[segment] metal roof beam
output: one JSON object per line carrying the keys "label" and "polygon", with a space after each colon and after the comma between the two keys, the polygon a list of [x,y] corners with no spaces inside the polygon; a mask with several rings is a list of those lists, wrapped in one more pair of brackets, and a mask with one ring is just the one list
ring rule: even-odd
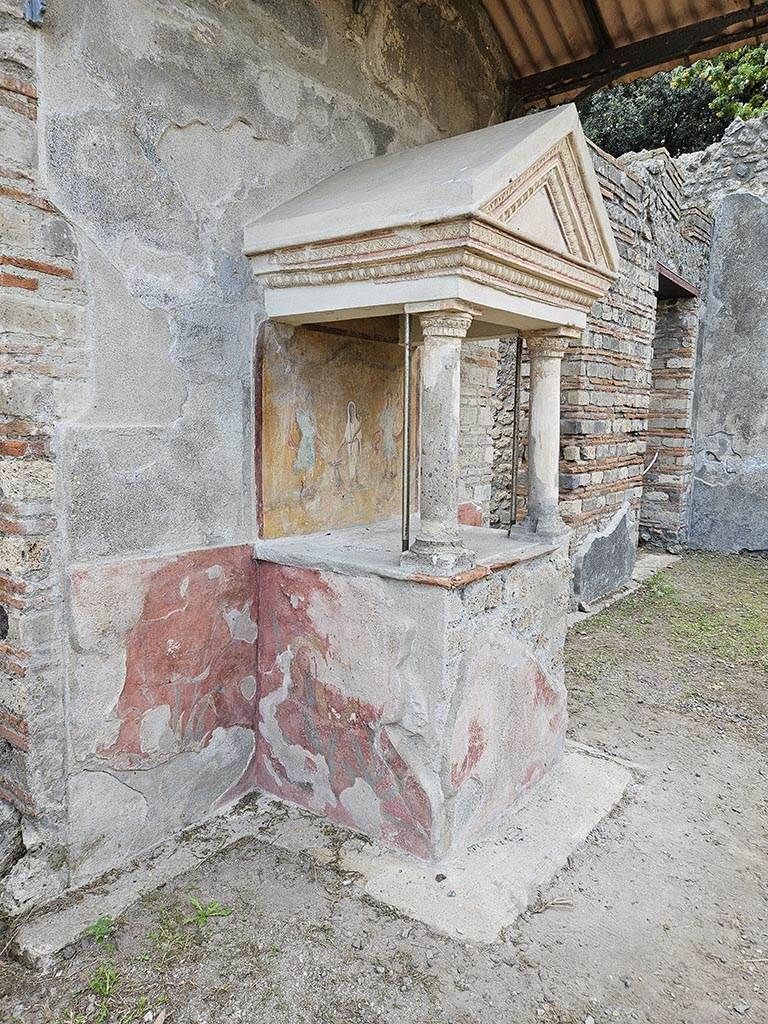
{"label": "metal roof beam", "polygon": [[[610,49],[581,60],[519,79],[514,84],[514,91],[526,103],[584,89],[591,92],[627,74],[661,65],[676,59],[701,53],[747,39],[756,35],[755,20],[768,16],[768,2],[759,2],[750,7],[713,18],[624,46]],[[726,29],[735,27],[737,31],[725,34]]]}

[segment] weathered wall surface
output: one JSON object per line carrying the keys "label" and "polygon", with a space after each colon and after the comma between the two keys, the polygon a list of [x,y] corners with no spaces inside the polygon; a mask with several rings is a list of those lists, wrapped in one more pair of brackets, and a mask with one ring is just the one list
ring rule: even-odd
{"label": "weathered wall surface", "polygon": [[257,701],[258,570],[249,544],[235,547],[200,550],[168,558],[134,559],[72,569],[69,581],[72,655],[68,698],[71,771],[68,784],[69,822],[67,857],[71,884],[80,884],[159,842],[172,831],[201,818],[239,792],[237,784],[247,772],[255,751],[255,721]]}
{"label": "weathered wall surface", "polygon": [[765,551],[768,547],[768,319],[765,305],[768,292],[768,250],[765,243],[768,226],[768,115],[746,122],[738,120],[729,127],[721,141],[701,153],[678,157],[676,164],[685,177],[684,193],[689,201],[705,206],[714,217],[711,265],[704,296],[694,392],[694,478],[690,506],[689,542],[692,547],[729,551]]}
{"label": "weathered wall surface", "polygon": [[712,256],[705,312],[700,337],[694,411],[695,460],[689,545],[707,550],[768,552],[768,202],[748,194],[736,194],[724,198],[716,209]]}
{"label": "weathered wall surface", "polygon": [[[0,118],[0,204],[13,266],[3,266],[0,284],[16,311],[9,323],[15,383],[3,380],[3,512],[19,525],[4,545],[17,569],[2,580],[9,613],[7,729],[15,735],[0,764],[23,810],[33,787],[26,769],[37,758],[36,806],[51,813],[27,822],[26,855],[13,870],[15,907],[36,901],[70,880],[81,881],[216,807],[248,765],[254,742],[243,702],[256,702],[240,645],[223,662],[208,658],[242,595],[211,581],[185,604],[183,559],[209,558],[224,566],[256,535],[253,347],[263,305],[242,253],[241,224],[343,166],[386,150],[484,126],[502,115],[505,58],[484,12],[468,0],[367,4],[361,16],[341,0],[149,3],[144,0],[64,0],[48,6],[43,28],[35,32],[19,20],[20,2],[1,5],[4,87]],[[171,615],[192,616],[207,639],[176,669],[156,644],[174,641],[153,618],[152,587],[178,589]],[[197,668],[212,674],[189,719],[165,673],[178,682]],[[21,713],[28,696],[59,725],[39,732]],[[153,657],[136,668],[134,645],[148,629]],[[71,744],[64,742],[64,707],[88,711],[85,724],[70,718]],[[113,586],[126,608],[105,620],[104,605]],[[95,715],[115,736],[99,735]],[[199,787],[176,795],[199,774]],[[101,804],[109,821],[92,813]],[[50,862],[32,857],[39,847]]]}
{"label": "weathered wall surface", "polygon": [[674,550],[687,545],[693,463],[693,442],[692,413],[696,354],[699,329],[700,302],[698,298],[659,299],[654,336],[650,401],[648,413],[648,456],[642,496],[641,517],[641,539]]}
{"label": "weathered wall surface", "polygon": [[499,341],[465,341],[462,346],[459,458],[460,478],[460,520],[467,525],[489,525],[492,494],[494,447],[492,434],[499,354]]}
{"label": "weathered wall surface", "polygon": [[260,696],[256,778],[261,787],[421,857],[438,856],[461,837],[474,833],[550,770],[562,754],[566,722],[562,659],[570,569],[563,550],[454,590],[393,579],[358,577],[263,563],[259,567],[259,638]]}
{"label": "weathered wall surface", "polygon": [[683,200],[686,205],[695,205],[712,214],[724,196],[744,192],[768,199],[768,114],[745,122],[738,118],[729,126],[721,140],[699,153],[680,155],[674,162],[683,180]]}
{"label": "weathered wall surface", "polygon": [[66,738],[64,726],[62,516],[59,498],[65,476],[58,425],[77,412],[83,396],[87,362],[85,347],[85,283],[79,245],[69,224],[52,203],[38,155],[39,121],[35,31],[21,18],[22,2],[0,5],[0,425],[0,796],[12,810],[3,813],[0,828],[0,863],[3,872],[14,868],[1,900],[3,910],[18,911],[32,891],[38,898],[55,893],[66,877],[64,842],[66,823]]}

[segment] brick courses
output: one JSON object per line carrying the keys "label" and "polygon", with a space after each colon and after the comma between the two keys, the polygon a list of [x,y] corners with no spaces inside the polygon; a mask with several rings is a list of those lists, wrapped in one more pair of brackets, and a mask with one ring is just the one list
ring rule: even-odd
{"label": "brick courses", "polygon": [[59,558],[59,528],[56,510],[57,469],[56,428],[85,377],[86,363],[83,328],[85,294],[70,229],[45,194],[38,180],[34,30],[4,7],[2,28],[12,23],[16,38],[24,43],[6,55],[0,70],[0,114],[5,135],[0,169],[0,568],[0,606],[3,610],[0,643],[0,796],[36,822],[39,838],[54,847],[64,825],[65,749],[60,614],[62,603]]}
{"label": "brick courses", "polygon": [[[687,307],[687,315],[660,319],[660,346],[670,350],[671,365],[655,354],[657,342],[657,261],[662,262],[680,276],[697,284],[703,274],[709,237],[709,221],[696,209],[682,209],[681,200],[682,177],[665,152],[631,155],[619,162],[594,148],[594,162],[620,254],[620,274],[605,299],[593,306],[582,342],[568,351],[562,365],[561,404],[561,513],[574,531],[574,546],[604,526],[620,507],[629,506],[634,519],[657,516],[657,507],[664,503],[663,526],[649,528],[647,535],[664,542],[683,533],[691,461],[658,434],[666,416],[680,414],[689,420],[693,365],[675,366],[672,346],[688,353],[695,342],[697,304]],[[494,460],[491,524],[504,526],[509,520],[509,479],[511,471],[511,426],[513,410],[514,341],[502,342],[493,432]],[[523,442],[518,519],[525,513],[525,446]],[[522,441],[527,429],[527,367],[523,365]],[[657,475],[645,482],[644,471],[660,446],[666,450],[653,467]],[[651,481],[657,498],[642,497]],[[683,370],[672,385],[669,373],[674,370]]]}

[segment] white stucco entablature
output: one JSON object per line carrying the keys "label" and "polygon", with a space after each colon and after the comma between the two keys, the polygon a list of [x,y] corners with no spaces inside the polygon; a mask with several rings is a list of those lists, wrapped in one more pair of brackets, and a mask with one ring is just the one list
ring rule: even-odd
{"label": "white stucco entablature", "polygon": [[396,313],[457,300],[477,310],[470,335],[493,337],[515,328],[554,325],[584,326],[590,305],[605,294],[617,271],[617,249],[575,106],[569,105],[359,163],[340,171],[255,220],[245,227],[245,250],[264,286],[267,315],[274,319],[298,324]]}

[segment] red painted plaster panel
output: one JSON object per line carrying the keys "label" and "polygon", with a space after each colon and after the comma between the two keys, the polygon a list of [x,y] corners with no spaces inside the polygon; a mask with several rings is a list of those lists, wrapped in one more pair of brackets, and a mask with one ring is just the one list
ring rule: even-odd
{"label": "red painted plaster panel", "polygon": [[474,831],[506,809],[526,790],[546,775],[562,756],[567,720],[565,687],[546,673],[531,651],[515,638],[494,631],[478,635],[467,654],[462,670],[463,680],[457,692],[457,705],[447,772],[451,787],[456,792],[469,782],[481,793],[479,808],[471,827]]}
{"label": "red painted plaster panel", "polygon": [[[121,767],[137,767],[149,756],[205,747],[215,729],[237,726],[254,729],[257,705],[257,602],[256,567],[248,546],[201,550],[178,556],[135,583],[145,588],[142,610],[138,620],[125,637],[126,667],[125,680],[116,710],[120,721],[118,737],[110,747],[99,751]],[[136,571],[133,564],[109,567],[115,575]]]}
{"label": "red painted plaster panel", "polygon": [[474,502],[469,501],[461,504],[458,509],[458,520],[460,524],[470,526],[483,526],[483,515],[482,508]]}
{"label": "red painted plaster panel", "polygon": [[326,578],[312,570],[263,564],[259,572],[260,686],[259,738],[257,745],[257,779],[260,787],[422,857],[428,857],[432,814],[427,796],[395,748],[382,721],[383,707],[346,695],[337,688],[319,681],[321,661],[344,657],[314,625],[309,611],[314,593],[321,592],[325,601],[334,601],[333,592]]}

